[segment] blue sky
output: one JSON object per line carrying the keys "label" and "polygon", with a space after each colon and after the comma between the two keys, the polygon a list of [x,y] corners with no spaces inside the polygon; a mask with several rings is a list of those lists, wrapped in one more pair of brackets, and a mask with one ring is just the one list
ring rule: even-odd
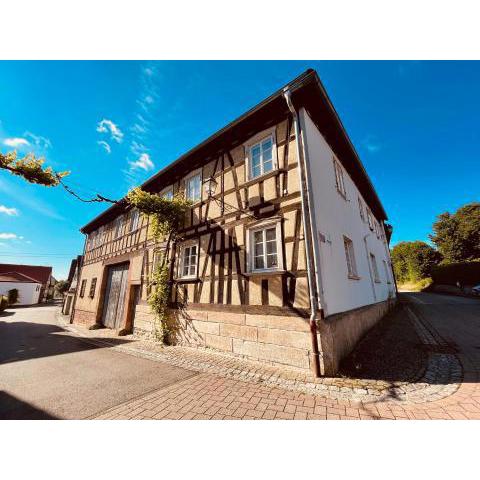
{"label": "blue sky", "polygon": [[[131,186],[144,180],[260,101],[309,67],[317,70],[373,182],[394,227],[393,243],[403,240],[426,239],[436,215],[447,210],[454,210],[465,203],[479,200],[480,156],[480,62],[283,61],[219,62],[128,62],[15,62],[1,61],[0,66],[0,148],[3,153],[16,148],[19,153],[33,151],[42,156],[57,170],[71,170],[68,183],[81,194],[89,196],[96,192],[114,198],[122,197]],[[0,172],[0,262],[52,265],[57,278],[65,278],[71,258],[83,250],[83,236],[78,229],[104,209],[106,205],[84,204],[72,198],[62,190],[31,185],[5,172]]]}

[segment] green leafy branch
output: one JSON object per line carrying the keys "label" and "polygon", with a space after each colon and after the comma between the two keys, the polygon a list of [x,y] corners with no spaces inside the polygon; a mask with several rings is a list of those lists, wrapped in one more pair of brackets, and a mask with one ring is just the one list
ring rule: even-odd
{"label": "green leafy branch", "polygon": [[58,186],[60,183],[62,178],[70,174],[68,172],[54,172],[51,167],[44,167],[44,158],[37,158],[32,152],[19,159],[15,150],[9,153],[5,154],[0,153],[0,168],[8,171],[14,175],[22,177],[28,182],[45,186]]}
{"label": "green leafy branch", "polygon": [[168,336],[168,307],[171,294],[171,285],[169,275],[172,260],[170,253],[171,244],[176,240],[179,228],[191,203],[180,195],[176,195],[171,200],[156,194],[150,193],[136,187],[128,193],[125,199],[142,213],[148,216],[151,221],[153,236],[156,242],[165,242],[164,248],[156,251],[159,257],[153,270],[149,285],[150,293],[148,297],[148,302],[155,316],[155,334],[158,339],[165,342]]}

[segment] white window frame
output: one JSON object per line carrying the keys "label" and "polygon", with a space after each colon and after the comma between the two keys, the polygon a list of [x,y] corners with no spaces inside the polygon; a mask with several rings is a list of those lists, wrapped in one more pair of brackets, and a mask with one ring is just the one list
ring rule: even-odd
{"label": "white window frame", "polygon": [[[185,177],[185,199],[190,201],[194,204],[198,203],[202,201],[202,193],[203,187],[202,189],[203,184],[202,179],[203,181],[202,174],[202,169],[197,169],[189,174],[189,175]],[[200,186],[199,190],[200,196],[198,199],[189,199],[187,194],[188,190],[188,182],[199,175],[200,179]]]}
{"label": "white window frame", "polygon": [[343,239],[347,268],[347,274],[348,278],[358,280],[359,278],[358,274],[358,270],[356,261],[353,241],[347,236],[343,235]]}
{"label": "white window frame", "polygon": [[160,193],[160,197],[164,198],[166,199],[168,194],[171,194],[171,199],[169,200],[173,199],[174,194],[172,185],[170,185],[162,190]]}
{"label": "white window frame", "polygon": [[137,208],[133,208],[130,212],[130,232],[134,232],[135,231],[139,228],[140,212]]}
{"label": "white window frame", "polygon": [[373,230],[373,216],[369,209],[367,207],[367,222],[369,227],[372,232]]}
{"label": "white window frame", "polygon": [[363,222],[365,222],[366,218],[365,217],[365,211],[364,207],[363,202],[360,196],[358,196],[358,204],[359,208],[360,216]]}
{"label": "white window frame", "polygon": [[376,257],[373,253],[370,252],[370,262],[372,267],[372,271],[373,277],[375,283],[379,283],[381,282],[380,279]]}
{"label": "white window frame", "polygon": [[[283,258],[283,244],[281,236],[281,219],[274,219],[276,220],[264,222],[248,227],[247,244],[247,249],[248,269],[249,273],[284,271]],[[263,269],[255,268],[254,241],[254,233],[260,231],[264,230],[275,227],[276,231],[276,242],[277,266],[268,268],[266,264],[265,234],[263,235],[264,239],[264,263],[265,267]]]}
{"label": "white window frame", "polygon": [[384,267],[386,279],[386,282],[387,284],[391,284],[390,276],[387,262],[385,261],[387,260],[383,260]]}
{"label": "white window frame", "polygon": [[122,230],[124,221],[123,214],[115,218],[115,219],[113,223],[113,239],[115,240],[121,237],[122,235]]}
{"label": "white window frame", "polygon": [[104,230],[104,226],[100,226],[96,233],[95,241],[95,245],[93,246],[97,247],[101,246],[103,244]]}
{"label": "white window frame", "polygon": [[[181,279],[194,279],[198,278],[199,253],[199,246],[198,242],[189,242],[181,245],[181,252],[179,264],[179,271],[177,277]],[[195,246],[196,252],[196,261],[194,266],[195,270],[194,274],[184,275],[183,271],[184,271],[185,252],[187,248],[189,249]],[[193,266],[190,263],[189,267]]]}
{"label": "white window frame", "polygon": [[96,241],[97,231],[96,231],[89,233],[88,241],[88,245],[87,250],[90,251],[94,249],[96,245],[95,246]]}
{"label": "white window frame", "polygon": [[[246,177],[248,181],[260,179],[265,176],[271,174],[278,169],[277,146],[276,142],[276,126],[257,134],[244,143],[245,155]],[[261,173],[257,176],[253,176],[251,156],[251,150],[256,146],[270,138],[272,142],[272,169],[267,172],[263,172],[263,163],[261,163]]]}
{"label": "white window frame", "polygon": [[333,154],[333,160],[335,179],[336,188],[339,194],[346,199],[347,198],[346,191],[344,174],[343,167],[337,157]]}

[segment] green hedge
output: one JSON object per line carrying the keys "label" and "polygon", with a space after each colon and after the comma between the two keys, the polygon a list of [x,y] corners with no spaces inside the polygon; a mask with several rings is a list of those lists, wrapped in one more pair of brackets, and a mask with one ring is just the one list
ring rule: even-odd
{"label": "green hedge", "polygon": [[456,285],[458,280],[463,285],[473,285],[480,284],[480,261],[473,262],[463,262],[440,265],[433,267],[431,274],[432,279],[435,284],[450,285]]}
{"label": "green hedge", "polygon": [[0,312],[4,311],[8,306],[8,297],[6,296],[0,295]]}

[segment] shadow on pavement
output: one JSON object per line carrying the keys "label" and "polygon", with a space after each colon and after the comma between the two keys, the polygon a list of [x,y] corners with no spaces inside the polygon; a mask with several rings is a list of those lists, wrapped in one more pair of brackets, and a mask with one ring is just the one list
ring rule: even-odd
{"label": "shadow on pavement", "polygon": [[[109,339],[108,345],[103,339],[94,337],[88,339],[89,343],[72,335],[60,327],[52,324],[43,324],[39,323],[23,322],[0,321],[0,365],[20,361],[38,358],[109,347],[130,343],[131,340],[119,338]],[[96,344],[89,342],[101,341],[103,344]]]}
{"label": "shadow on pavement", "polygon": [[[422,342],[416,330],[403,305],[399,304],[396,308],[369,331],[357,345],[353,352],[343,360],[340,369],[340,375],[351,378],[385,381],[393,383],[400,382],[416,382],[423,374],[427,366],[430,352]],[[437,379],[432,379],[432,383],[437,383]]]}
{"label": "shadow on pavement", "polygon": [[57,417],[51,415],[43,410],[37,408],[32,405],[13,396],[4,391],[0,391],[0,420],[42,420],[57,419]]}

